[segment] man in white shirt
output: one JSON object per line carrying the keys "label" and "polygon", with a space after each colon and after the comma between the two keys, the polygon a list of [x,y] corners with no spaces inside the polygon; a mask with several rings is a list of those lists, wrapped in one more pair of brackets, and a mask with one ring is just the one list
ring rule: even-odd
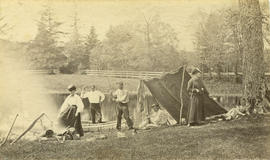
{"label": "man in white shirt", "polygon": [[91,116],[90,103],[88,97],[85,95],[89,92],[90,88],[89,86],[85,86],[82,88],[81,95],[80,94],[82,101],[84,105],[84,108],[87,112],[89,116],[89,120],[91,120]]}
{"label": "man in white shirt", "polygon": [[122,114],[124,114],[124,117],[126,121],[129,128],[129,129],[133,129],[133,123],[129,116],[128,104],[129,100],[129,95],[128,91],[124,89],[123,84],[123,82],[119,82],[118,84],[118,88],[113,94],[113,100],[117,102],[118,103],[117,108],[117,124],[116,128],[117,130],[121,130],[121,124]]}
{"label": "man in white shirt", "polygon": [[91,91],[86,93],[85,96],[88,97],[90,104],[90,109],[91,113],[92,123],[97,123],[95,122],[96,114],[100,115],[99,116],[99,118],[98,122],[101,123],[102,123],[102,118],[101,107],[101,103],[104,101],[105,97],[105,96],[101,91],[97,90],[96,91],[96,87],[94,84],[91,88]]}
{"label": "man in white shirt", "polygon": [[84,106],[82,101],[80,97],[76,93],[75,95],[76,89],[77,88],[73,85],[69,85],[68,89],[70,93],[65,100],[62,105],[60,109],[60,111],[58,117],[61,123],[66,127],[71,128],[69,127],[74,127],[77,133],[81,136],[83,136],[84,135],[81,123],[81,118],[80,113],[82,113]]}

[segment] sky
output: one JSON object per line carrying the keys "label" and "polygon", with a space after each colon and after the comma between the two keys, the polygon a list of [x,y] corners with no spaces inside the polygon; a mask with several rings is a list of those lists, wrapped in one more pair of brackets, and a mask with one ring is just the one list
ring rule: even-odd
{"label": "sky", "polygon": [[224,7],[230,6],[236,3],[238,0],[184,0],[172,1],[150,0],[146,1],[138,0],[140,1],[120,0],[92,0],[88,1],[84,0],[56,0],[52,1],[44,0],[0,0],[0,9],[2,15],[5,16],[5,21],[12,26],[12,30],[8,32],[6,37],[10,40],[19,42],[28,41],[34,38],[37,32],[37,28],[36,21],[39,20],[41,10],[43,9],[44,4],[49,3],[54,11],[56,20],[63,22],[61,30],[69,32],[71,28],[72,18],[74,11],[77,10],[79,21],[79,32],[82,34],[89,32],[91,26],[95,26],[99,39],[103,39],[110,26],[113,25],[123,24],[127,21],[144,21],[144,17],[149,18],[158,13],[163,21],[171,25],[175,30],[179,38],[179,45],[181,49],[189,50],[193,50],[193,35],[195,26],[198,18],[196,14],[200,10],[207,12],[211,12]]}

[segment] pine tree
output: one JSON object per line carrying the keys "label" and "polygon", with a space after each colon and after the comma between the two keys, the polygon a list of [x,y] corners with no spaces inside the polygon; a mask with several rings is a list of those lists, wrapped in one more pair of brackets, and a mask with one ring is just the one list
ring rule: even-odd
{"label": "pine tree", "polygon": [[95,27],[93,26],[91,26],[90,32],[86,37],[85,44],[85,48],[83,57],[84,57],[83,65],[88,67],[90,66],[89,62],[90,62],[92,50],[100,44],[100,41],[98,39],[98,35],[96,33]]}
{"label": "pine tree", "polygon": [[77,68],[82,65],[82,62],[84,58],[82,55],[84,54],[83,48],[83,44],[80,33],[79,32],[78,24],[79,22],[78,16],[76,11],[75,10],[73,17],[73,24],[71,25],[72,29],[71,36],[70,35],[70,40],[66,43],[65,48],[65,54],[68,58],[68,65],[72,66],[73,68],[73,72],[79,69]]}
{"label": "pine tree", "polygon": [[49,6],[45,6],[44,10],[42,11],[40,19],[37,23],[38,27],[38,31],[36,37],[30,42],[28,46],[29,57],[31,64],[29,65],[33,68],[38,69],[55,69],[62,65],[65,61],[66,57],[62,54],[61,49],[61,48],[57,43],[58,35],[62,33],[58,30],[58,28],[61,24],[61,23],[54,20],[53,18],[53,14],[52,10]]}

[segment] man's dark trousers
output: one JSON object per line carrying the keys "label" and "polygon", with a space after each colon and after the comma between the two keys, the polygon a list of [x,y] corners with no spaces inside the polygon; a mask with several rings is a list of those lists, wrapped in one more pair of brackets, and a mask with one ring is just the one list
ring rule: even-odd
{"label": "man's dark trousers", "polygon": [[119,102],[119,104],[117,106],[117,127],[115,127],[119,130],[121,129],[121,125],[122,115],[123,114],[128,126],[130,129],[133,128],[133,123],[129,116],[128,104],[127,103],[123,103]]}
{"label": "man's dark trousers", "polygon": [[90,109],[91,113],[92,123],[97,123],[95,121],[96,113],[100,115],[99,123],[100,121],[101,123],[102,119],[101,108],[100,103],[90,103]]}

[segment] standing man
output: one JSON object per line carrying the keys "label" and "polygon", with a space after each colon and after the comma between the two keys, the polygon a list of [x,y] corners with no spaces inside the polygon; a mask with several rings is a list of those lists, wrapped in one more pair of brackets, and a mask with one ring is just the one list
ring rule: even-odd
{"label": "standing man", "polygon": [[84,105],[84,109],[86,109],[88,113],[89,117],[89,120],[91,120],[91,116],[90,105],[89,98],[88,100],[87,94],[89,91],[90,87],[88,86],[84,86],[82,89],[81,94],[81,98]]}
{"label": "standing man", "polygon": [[90,92],[86,93],[86,95],[88,98],[90,103],[90,107],[92,122],[93,124],[97,122],[95,122],[96,114],[99,114],[99,118],[98,122],[101,123],[102,123],[102,117],[101,108],[101,104],[104,100],[105,99],[105,95],[101,92],[98,90],[96,90],[96,86],[94,85],[93,85]]}
{"label": "standing man", "polygon": [[129,116],[128,104],[129,100],[129,96],[128,91],[124,89],[123,82],[119,82],[118,84],[118,88],[113,94],[113,101],[116,101],[118,103],[117,108],[117,124],[116,129],[120,131],[121,129],[121,124],[122,114],[124,114],[124,117],[126,121],[129,128],[129,129],[133,129],[133,123]]}

